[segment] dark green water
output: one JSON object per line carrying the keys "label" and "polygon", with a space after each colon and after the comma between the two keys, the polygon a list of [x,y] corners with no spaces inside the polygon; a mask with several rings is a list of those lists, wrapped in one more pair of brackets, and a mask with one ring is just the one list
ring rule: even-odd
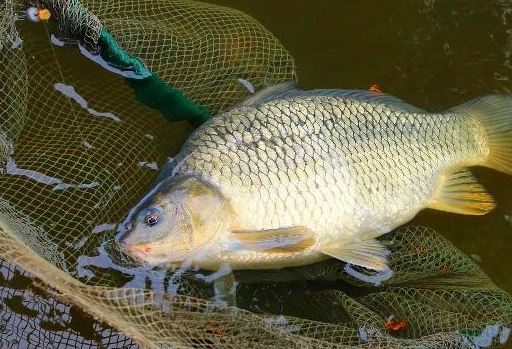
{"label": "dark green water", "polygon": [[[400,97],[413,104],[432,111],[449,108],[477,96],[499,91],[512,91],[512,67],[509,60],[512,53],[512,3],[505,1],[347,1],[321,0],[315,1],[279,0],[218,0],[210,2],[239,9],[255,17],[279,39],[295,58],[298,68],[299,83],[302,88],[335,88],[366,89],[377,83],[383,91]],[[456,245],[460,250],[476,259],[481,267],[499,287],[512,294],[512,217],[512,196],[512,177],[486,169],[476,169],[477,176],[497,201],[498,208],[485,217],[469,217],[428,210],[420,213],[417,222],[436,229]],[[83,336],[92,342],[108,332],[98,329],[93,320],[76,309],[50,310],[57,307],[52,301],[44,300],[44,294],[31,288],[29,280],[15,273],[0,279],[0,283],[13,301],[2,305],[2,310],[28,315],[22,298],[29,298],[32,303],[51,303],[43,308],[33,304],[29,316],[54,319],[46,321],[35,321],[33,325],[49,330],[74,330],[73,338]],[[29,288],[32,297],[13,295]],[[17,317],[3,318],[11,326],[16,326]],[[120,347],[128,345],[123,339],[115,337]],[[73,319],[56,320],[65,313]]]}

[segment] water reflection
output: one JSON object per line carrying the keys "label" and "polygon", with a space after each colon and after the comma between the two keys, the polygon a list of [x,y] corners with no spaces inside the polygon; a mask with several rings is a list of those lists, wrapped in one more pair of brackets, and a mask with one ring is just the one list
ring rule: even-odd
{"label": "water reflection", "polygon": [[0,310],[0,341],[2,348],[31,349],[39,349],[43,348],[62,349],[72,348],[81,349],[116,349],[120,348],[133,349],[139,348],[132,340],[95,321],[85,315],[78,309],[57,300],[49,296],[41,289],[34,286],[34,280],[24,271],[0,259],[0,302],[2,306]]}

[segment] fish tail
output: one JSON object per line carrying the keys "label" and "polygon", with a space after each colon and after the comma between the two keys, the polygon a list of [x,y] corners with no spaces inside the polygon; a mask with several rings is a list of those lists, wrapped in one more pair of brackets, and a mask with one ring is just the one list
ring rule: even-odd
{"label": "fish tail", "polygon": [[487,150],[488,154],[483,159],[480,165],[494,169],[505,173],[512,174],[512,95],[499,94],[476,98],[454,109],[458,111],[475,118],[483,128],[487,145]]}

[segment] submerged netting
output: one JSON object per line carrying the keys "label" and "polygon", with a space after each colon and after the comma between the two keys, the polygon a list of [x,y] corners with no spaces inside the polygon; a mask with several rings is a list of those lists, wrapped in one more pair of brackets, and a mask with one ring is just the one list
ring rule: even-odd
{"label": "submerged netting", "polygon": [[[391,263],[394,274],[389,280],[376,280],[374,275],[350,268],[334,260],[305,267],[273,271],[235,273],[238,282],[237,307],[215,303],[214,276],[197,271],[177,271],[133,265],[116,250],[113,230],[132,206],[148,191],[159,170],[192,130],[187,123],[169,123],[159,114],[163,111],[140,96],[151,91],[169,98],[177,87],[195,107],[207,109],[210,115],[243,99],[249,92],[237,79],[247,80],[256,88],[296,78],[292,58],[271,34],[244,13],[191,1],[136,0],[118,1],[90,0],[84,2],[51,0],[37,2],[53,12],[52,24],[36,24],[12,20],[17,11],[24,11],[30,2],[7,0],[0,3],[0,257],[23,268],[50,286],[47,291],[60,302],[43,297],[32,297],[43,306],[62,310],[61,315],[18,316],[21,326],[9,325],[9,332],[0,339],[12,347],[86,347],[205,348],[473,348],[499,345],[507,340],[512,322],[512,299],[491,282],[472,261],[434,231],[420,227],[406,227],[384,237],[393,252]],[[71,304],[97,319],[99,340],[85,339],[67,322]],[[83,56],[103,48],[111,50],[105,55],[110,67],[123,70],[112,74]],[[38,316],[61,323],[61,332],[46,328]],[[13,278],[4,273],[4,288],[8,294]],[[63,39],[75,39],[83,48],[81,54],[76,44],[64,44]],[[140,74],[138,81],[125,80],[126,73]],[[156,80],[140,79],[153,73]],[[156,85],[140,86],[142,80]],[[21,297],[31,300],[26,290]],[[17,299],[14,294],[1,299]]]}
{"label": "submerged netting", "polygon": [[3,348],[39,348],[44,349],[53,348],[92,349],[135,349],[140,347],[133,340],[93,321],[87,327],[81,326],[80,319],[75,315],[81,311],[62,301],[57,300],[46,293],[43,288],[37,286],[26,272],[11,264],[0,260],[0,301],[2,305],[0,309],[0,342]]}

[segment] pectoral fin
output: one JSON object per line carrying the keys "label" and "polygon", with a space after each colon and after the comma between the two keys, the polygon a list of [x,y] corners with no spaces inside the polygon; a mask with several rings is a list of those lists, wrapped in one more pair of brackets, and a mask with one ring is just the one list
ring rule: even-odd
{"label": "pectoral fin", "polygon": [[383,271],[389,269],[388,262],[388,256],[390,251],[376,239],[370,239],[357,244],[339,246],[339,244],[333,243],[325,247],[322,251],[323,253],[332,257],[348,263],[379,271]]}
{"label": "pectoral fin", "polygon": [[231,232],[234,242],[241,244],[241,248],[246,250],[263,252],[278,253],[287,253],[303,251],[314,244],[316,240],[313,232],[306,227],[300,226],[295,227],[255,231],[247,230],[240,230]]}
{"label": "pectoral fin", "polygon": [[492,210],[495,206],[492,196],[488,194],[483,186],[479,184],[470,172],[465,170],[448,173],[444,175],[433,199],[428,207],[439,210],[468,215],[483,215]]}

